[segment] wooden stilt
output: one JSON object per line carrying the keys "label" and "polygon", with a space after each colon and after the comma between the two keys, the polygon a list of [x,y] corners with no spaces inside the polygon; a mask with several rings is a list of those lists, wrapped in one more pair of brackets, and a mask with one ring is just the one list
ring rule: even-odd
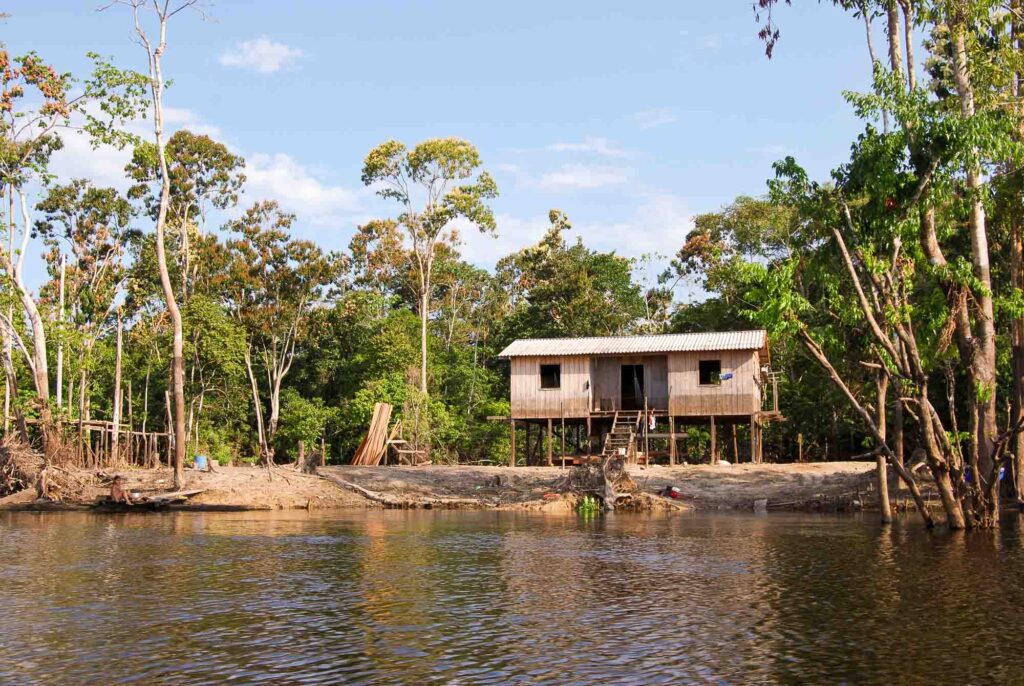
{"label": "wooden stilt", "polygon": [[717,443],[715,416],[711,414],[710,419],[710,432],[711,454],[711,464],[718,464]]}
{"label": "wooden stilt", "polygon": [[671,415],[669,417],[669,437],[670,435],[669,444],[670,442],[669,449],[670,465],[673,466],[677,464],[677,447],[676,424],[675,417]]}
{"label": "wooden stilt", "polygon": [[756,434],[755,424],[756,425],[755,415],[750,415],[750,455],[751,463],[757,463],[757,454],[756,445],[757,441]]}
{"label": "wooden stilt", "polygon": [[591,417],[588,412],[586,420],[586,452],[588,456],[592,453],[592,422]]}
{"label": "wooden stilt", "polygon": [[738,449],[738,431],[737,426],[734,422],[732,425],[732,433],[733,451],[732,455],[734,464],[739,464],[740,461]]}
{"label": "wooden stilt", "polygon": [[516,467],[516,426],[515,419],[510,419],[510,448],[509,467]]}
{"label": "wooden stilt", "polygon": [[561,465],[564,470],[565,464],[565,455],[566,451],[565,438],[565,430],[566,428],[565,423],[564,410],[561,414]]}
{"label": "wooden stilt", "polygon": [[553,457],[552,453],[553,449],[553,420],[549,417],[547,420],[547,434],[546,457],[547,466],[553,466]]}

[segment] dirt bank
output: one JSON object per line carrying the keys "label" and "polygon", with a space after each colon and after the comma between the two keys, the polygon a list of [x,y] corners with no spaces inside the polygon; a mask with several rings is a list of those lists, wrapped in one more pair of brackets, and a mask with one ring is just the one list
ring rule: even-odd
{"label": "dirt bank", "polygon": [[[569,492],[567,471],[557,467],[516,468],[472,466],[372,467],[364,466],[333,466],[321,468],[319,475],[302,474],[285,465],[271,470],[255,467],[219,467],[215,473],[187,471],[186,489],[203,491],[189,500],[185,509],[306,509],[390,507],[524,509],[551,512],[572,512],[577,496]],[[666,509],[753,509],[755,500],[766,499],[769,509],[843,509],[874,506],[872,462],[852,462],[790,465],[766,465],[647,467],[630,466],[627,471],[649,506]],[[59,504],[36,503],[32,488],[0,500],[0,509],[86,507],[108,492],[110,471],[65,470],[64,492],[57,494]],[[127,469],[119,471],[129,490],[148,495],[172,491],[172,475],[169,469],[145,470]],[[658,496],[668,485],[680,489],[682,497],[677,501]]]}
{"label": "dirt bank", "polygon": [[[628,467],[628,471],[642,492],[654,495],[673,485],[682,491],[681,502],[689,509],[753,509],[755,499],[767,499],[769,508],[804,508],[839,509],[856,503],[872,507],[874,470],[873,462],[773,465],[721,465]],[[323,475],[337,482],[355,485],[378,494],[387,494],[413,503],[456,507],[475,500],[480,507],[513,508],[547,499],[560,492],[567,470],[557,467],[536,467],[522,468],[467,466],[454,467],[442,466],[403,467],[330,466],[320,470]]]}
{"label": "dirt bank", "polygon": [[[373,503],[318,476],[299,473],[288,466],[272,469],[245,467],[218,467],[215,472],[186,471],[185,489],[203,491],[189,499],[181,509],[314,509],[373,507]],[[56,494],[61,504],[72,508],[87,506],[109,493],[109,476],[114,470],[72,470],[78,486],[70,492]],[[171,470],[164,468],[155,470],[125,469],[117,471],[124,479],[126,489],[145,496],[172,491],[173,477]],[[0,509],[22,509],[34,507],[35,489],[28,489],[0,500]],[[44,506],[39,509],[57,509],[53,506]]]}

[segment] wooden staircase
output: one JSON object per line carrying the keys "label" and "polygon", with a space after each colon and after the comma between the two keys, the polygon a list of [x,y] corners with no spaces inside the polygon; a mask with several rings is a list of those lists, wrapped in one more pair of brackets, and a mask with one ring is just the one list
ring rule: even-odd
{"label": "wooden staircase", "polygon": [[620,413],[616,412],[613,419],[612,429],[605,437],[602,455],[604,459],[615,456],[620,455],[628,462],[634,461],[636,457],[636,432],[642,417],[643,412],[638,412],[636,417],[631,417],[624,421],[620,421]]}

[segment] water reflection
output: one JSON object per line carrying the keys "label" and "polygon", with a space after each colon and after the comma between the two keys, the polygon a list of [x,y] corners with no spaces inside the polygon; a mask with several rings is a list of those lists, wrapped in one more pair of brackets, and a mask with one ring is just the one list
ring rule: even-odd
{"label": "water reflection", "polygon": [[[132,516],[1,514],[0,524],[0,684],[100,682],[202,684],[224,681],[280,683],[759,683],[1024,682],[1024,639],[1014,630],[1024,598],[1024,554],[1019,521],[1010,520],[999,535],[930,533],[909,519],[883,530],[870,519],[770,515],[618,516],[588,520],[499,513],[373,511],[345,513],[180,514]],[[965,652],[962,636],[991,638],[991,650]]]}

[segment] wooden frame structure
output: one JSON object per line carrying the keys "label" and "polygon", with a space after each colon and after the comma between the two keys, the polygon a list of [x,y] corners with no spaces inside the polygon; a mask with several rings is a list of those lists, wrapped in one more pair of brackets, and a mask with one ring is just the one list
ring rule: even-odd
{"label": "wooden frame structure", "polygon": [[[679,441],[686,437],[686,427],[707,427],[710,434],[710,462],[719,462],[719,428],[731,426],[732,460],[741,460],[737,426],[749,426],[749,462],[763,461],[762,434],[767,422],[783,419],[778,409],[778,374],[771,371],[766,331],[752,331],[565,339],[526,339],[513,342],[498,357],[509,360],[511,415],[499,418],[509,421],[511,436],[510,465],[517,463],[517,429],[524,429],[526,462],[554,464],[555,426],[561,429],[560,463],[566,463],[566,438],[582,460],[599,452],[607,454],[612,446],[638,462],[665,456],[671,465],[681,460]],[[531,443],[531,427],[537,427],[537,436]]]}

